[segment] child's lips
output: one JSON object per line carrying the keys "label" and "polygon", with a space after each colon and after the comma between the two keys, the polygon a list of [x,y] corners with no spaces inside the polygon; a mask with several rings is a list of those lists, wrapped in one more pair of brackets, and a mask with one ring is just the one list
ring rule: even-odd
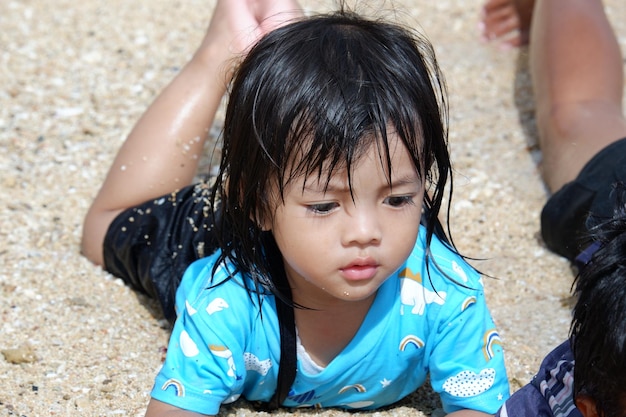
{"label": "child's lips", "polygon": [[356,281],[363,280],[367,280],[373,278],[376,274],[378,270],[378,266],[375,262],[371,261],[366,261],[364,262],[355,262],[345,267],[341,268],[342,273],[346,279]]}

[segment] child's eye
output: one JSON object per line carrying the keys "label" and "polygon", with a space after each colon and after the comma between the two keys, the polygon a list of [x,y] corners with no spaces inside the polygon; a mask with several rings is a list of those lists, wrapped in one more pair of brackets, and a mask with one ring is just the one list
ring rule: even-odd
{"label": "child's eye", "polygon": [[414,196],[408,195],[404,196],[392,196],[388,197],[384,200],[385,204],[387,204],[393,207],[400,207],[411,204],[414,204],[413,197]]}
{"label": "child's eye", "polygon": [[329,202],[331,203],[326,203],[312,204],[307,206],[308,210],[318,214],[326,214],[328,213],[337,207],[338,207],[338,204],[334,202]]}

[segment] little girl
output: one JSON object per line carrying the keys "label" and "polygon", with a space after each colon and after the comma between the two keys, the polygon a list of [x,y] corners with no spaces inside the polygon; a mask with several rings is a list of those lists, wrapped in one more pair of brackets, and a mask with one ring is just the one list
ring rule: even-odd
{"label": "little girl", "polygon": [[[136,288],[160,299],[166,317],[175,319],[166,360],[156,379],[147,415],[216,415],[222,405],[240,398],[294,407],[339,407],[361,411],[392,404],[418,389],[428,376],[447,413],[457,416],[492,415],[510,394],[499,337],[487,308],[480,277],[451,246],[438,217],[451,167],[447,145],[445,90],[430,43],[396,24],[365,19],[345,10],[302,19],[293,0],[219,0],[205,38],[193,58],[143,115],[121,149],[85,220],[82,253]],[[214,183],[184,187],[192,181],[208,129],[231,77],[232,81],[225,118],[220,168]],[[241,52],[247,53],[235,72],[231,60]]]}

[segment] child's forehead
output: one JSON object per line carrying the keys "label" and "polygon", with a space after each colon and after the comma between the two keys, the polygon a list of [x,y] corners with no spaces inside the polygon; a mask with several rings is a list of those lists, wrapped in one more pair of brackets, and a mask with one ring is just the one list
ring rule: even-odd
{"label": "child's forehead", "polygon": [[380,174],[389,182],[412,180],[419,177],[418,168],[404,143],[396,135],[388,141],[388,147],[383,147],[378,143],[372,142],[356,156],[349,161],[345,159],[334,162],[329,158],[317,166],[308,166],[308,169],[297,172],[292,171],[284,183],[298,186],[303,189],[350,189],[354,177],[358,174],[373,178]]}

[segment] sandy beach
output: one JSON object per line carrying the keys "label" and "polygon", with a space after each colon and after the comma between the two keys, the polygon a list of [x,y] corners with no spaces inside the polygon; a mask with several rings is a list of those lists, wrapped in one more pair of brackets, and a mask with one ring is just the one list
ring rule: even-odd
{"label": "sandy beach", "polygon": [[[143,416],[154,377],[162,363],[170,332],[152,303],[82,257],[78,250],[83,218],[123,140],[148,104],[189,58],[208,25],[214,2],[195,0],[86,0],[82,2],[31,0],[0,1],[0,353],[0,416]],[[480,41],[478,30],[480,0],[394,0],[398,20],[419,27],[433,43],[447,81],[450,103],[450,143],[455,173],[455,192],[451,207],[453,239],[462,253],[477,260],[471,263],[489,276],[484,278],[489,305],[500,332],[513,391],[529,381],[545,354],[567,337],[570,316],[568,301],[573,275],[567,262],[546,250],[539,236],[539,214],[547,195],[538,172],[532,97],[525,49],[504,49]],[[387,409],[362,414],[381,416],[429,416],[437,406],[437,396],[426,386],[401,403]],[[604,1],[622,47],[626,51],[626,1]],[[276,414],[338,416],[355,414],[336,410],[282,410]],[[220,415],[249,415],[255,411],[243,401],[224,408]],[[309,11],[331,10],[333,1],[302,1]]]}

